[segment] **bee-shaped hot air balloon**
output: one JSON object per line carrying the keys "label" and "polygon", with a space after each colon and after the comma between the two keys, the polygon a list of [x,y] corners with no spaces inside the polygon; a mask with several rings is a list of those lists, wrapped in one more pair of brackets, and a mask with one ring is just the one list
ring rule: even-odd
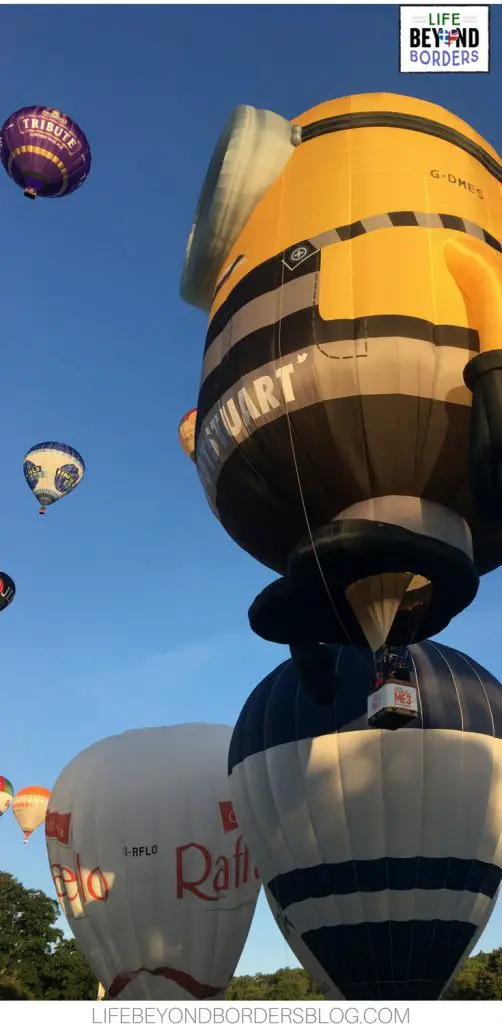
{"label": "bee-shaped hot air balloon", "polygon": [[496,152],[464,121],[434,104],[391,94],[364,94],[322,103],[290,122],[271,112],[239,106],[229,118],[208,169],[186,253],[181,296],[209,313],[196,427],[197,470],[211,506],[232,538],[254,557],[283,576],[258,596],[250,611],[251,627],[264,638],[309,649],[320,641],[361,644],[378,650],[385,641],[398,644],[434,635],[475,598],[480,575],[502,563],[502,165]]}
{"label": "bee-shaped hot air balloon", "polygon": [[81,481],[85,472],[85,466],[84,461],[78,452],[70,446],[57,442],[45,442],[31,448],[27,453],[24,459],[24,471],[25,479],[40,505],[39,514],[45,514],[46,506],[55,502],[73,490]]}
{"label": "bee-shaped hot air balloon", "polygon": [[33,200],[37,197],[56,198],[70,194],[83,184],[89,173],[91,162],[91,151],[85,135],[79,126],[65,114],[57,110],[38,106],[20,108],[9,116],[0,130],[0,157],[5,170],[19,187],[23,188],[25,196]]}

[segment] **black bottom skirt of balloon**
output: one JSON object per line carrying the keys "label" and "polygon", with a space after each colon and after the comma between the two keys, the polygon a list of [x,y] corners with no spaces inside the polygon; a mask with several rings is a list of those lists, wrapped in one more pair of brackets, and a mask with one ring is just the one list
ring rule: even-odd
{"label": "black bottom skirt of balloon", "polygon": [[347,586],[362,579],[388,573],[412,573],[431,582],[430,597],[424,609],[398,610],[387,640],[389,646],[399,646],[431,637],[445,628],[454,617],[471,603],[477,592],[479,580],[474,564],[465,553],[445,542],[387,523],[362,520],[337,520],[316,530],[296,547],[289,557],[286,575],[266,587],[255,599],[249,610],[249,621],[254,632],[268,641],[292,645],[309,645],[319,643],[336,643],[367,647],[367,641],[346,596]]}

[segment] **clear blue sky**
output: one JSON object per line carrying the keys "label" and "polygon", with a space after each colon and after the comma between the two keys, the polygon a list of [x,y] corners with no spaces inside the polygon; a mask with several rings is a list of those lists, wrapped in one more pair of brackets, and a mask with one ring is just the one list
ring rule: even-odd
{"label": "clear blue sky", "polygon": [[[0,121],[19,106],[42,103],[67,111],[88,133],[94,162],[86,186],[68,199],[28,203],[5,174],[0,176],[3,243],[1,265],[1,498],[0,567],[13,576],[18,589],[14,604],[0,618],[0,673],[3,709],[0,769],[18,787],[34,784],[51,786],[61,769],[79,750],[104,736],[130,728],[199,720],[233,723],[254,684],[286,655],[250,634],[246,608],[272,575],[234,545],[210,513],[193,467],[178,447],[177,424],[183,412],[196,403],[206,318],[180,301],[177,288],[187,233],[209,157],[229,109],[242,102],[293,116],[326,99],[349,93],[386,90],[437,101],[467,120],[501,152],[502,10],[492,9],[492,74],[399,75],[398,70],[398,7],[275,6],[38,6],[1,7]],[[40,518],[22,473],[23,454],[32,444],[48,439],[60,439],[79,449],[87,463],[87,476],[76,492]],[[446,642],[462,648],[501,675],[502,576],[499,571],[483,582],[477,602],[443,635]],[[0,824],[0,866],[30,885],[52,891],[42,828],[25,847],[11,813]],[[270,971],[294,961],[262,900],[239,971]],[[502,906],[482,939],[483,949],[502,943]]]}

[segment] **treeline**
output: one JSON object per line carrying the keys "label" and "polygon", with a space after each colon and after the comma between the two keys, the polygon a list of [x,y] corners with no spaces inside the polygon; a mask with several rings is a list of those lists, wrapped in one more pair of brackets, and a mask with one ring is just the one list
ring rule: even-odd
{"label": "treeline", "polygon": [[[284,969],[277,970],[274,974],[263,974],[235,977],[227,990],[226,999],[235,1000],[256,1000],[260,1001],[275,1000],[283,1001],[292,1000],[323,1000],[325,997],[317,993],[315,985],[303,969]],[[442,998],[450,1000],[502,1000],[502,947],[487,953],[480,953],[467,960]]]}
{"label": "treeline", "polygon": [[[99,984],[73,940],[68,940],[57,926],[59,915],[58,902],[39,890],[27,889],[10,874],[0,871],[0,1000],[95,1000]],[[225,995],[226,1000],[286,1001],[291,1000],[323,1000],[315,985],[304,970],[283,968],[274,973],[234,977]],[[489,953],[480,953],[468,959],[443,998],[454,1000],[502,1000],[502,947]]]}

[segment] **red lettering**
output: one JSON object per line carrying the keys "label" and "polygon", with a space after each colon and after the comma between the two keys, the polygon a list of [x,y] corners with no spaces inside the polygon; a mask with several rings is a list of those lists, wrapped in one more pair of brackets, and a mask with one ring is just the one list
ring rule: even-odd
{"label": "red lettering", "polygon": [[63,845],[69,845],[69,837],[71,817],[71,813],[65,814],[61,814],[56,811],[51,811],[46,815],[45,824],[45,834],[47,838],[53,838]]}
{"label": "red lettering", "polygon": [[[190,843],[176,849],[176,869],[177,891],[177,898],[183,898],[185,890],[189,891],[203,900],[212,902],[218,900],[219,896],[210,896],[201,891],[199,887],[207,881],[211,873],[212,867],[212,857],[210,851],[205,847],[196,843]],[[204,871],[200,878],[190,881],[185,879],[183,870],[184,864],[184,856],[186,852],[191,849],[198,850],[204,859]]]}
{"label": "red lettering", "polygon": [[249,870],[250,856],[249,851],[247,846],[245,846],[244,853],[243,876],[243,884],[247,884],[249,877]]}
{"label": "red lettering", "polygon": [[240,835],[236,841],[233,857],[235,864],[234,874],[235,878],[235,887],[238,889],[241,883],[240,872],[240,861],[243,854],[242,847],[242,836]]}
{"label": "red lettering", "polygon": [[[225,897],[229,891],[239,888],[244,885],[253,877],[255,881],[261,881],[257,867],[252,867],[249,849],[243,842],[243,838],[240,834],[236,840],[231,858],[221,854],[215,859],[210,850],[201,844],[193,843],[176,848],[176,864],[177,898],[182,899],[186,891],[206,901],[213,902]],[[186,854],[192,849],[202,856],[199,871],[192,866],[192,872],[196,871],[198,877],[187,878]],[[201,887],[206,885],[206,889],[211,887],[216,896],[210,894]]]}
{"label": "red lettering", "polygon": [[92,901],[106,901],[109,895],[110,887],[104,872],[97,866],[89,872],[82,868],[79,854],[76,854],[76,871],[58,863],[51,864],[51,872],[58,899],[73,902],[79,897],[82,904]]}
{"label": "red lettering", "polygon": [[[92,899],[102,901],[106,901],[109,893],[109,885],[103,873],[99,867],[95,867],[89,874],[87,881],[87,889]],[[96,891],[94,884],[95,879],[99,881],[100,891]]]}
{"label": "red lettering", "polygon": [[230,886],[230,865],[227,857],[222,855],[215,861],[215,875],[213,881],[213,890],[218,893],[229,890]]}
{"label": "red lettering", "polygon": [[[63,899],[65,898],[72,902],[78,897],[78,888],[76,876],[70,868],[59,864],[51,864],[51,873],[58,898]],[[67,885],[75,885],[75,892],[71,896]],[[60,888],[58,885],[60,882]]]}
{"label": "red lettering", "polygon": [[76,867],[78,883],[78,889],[80,894],[82,898],[83,903],[86,903],[87,901],[81,867],[79,854],[77,852],[76,857]]}

